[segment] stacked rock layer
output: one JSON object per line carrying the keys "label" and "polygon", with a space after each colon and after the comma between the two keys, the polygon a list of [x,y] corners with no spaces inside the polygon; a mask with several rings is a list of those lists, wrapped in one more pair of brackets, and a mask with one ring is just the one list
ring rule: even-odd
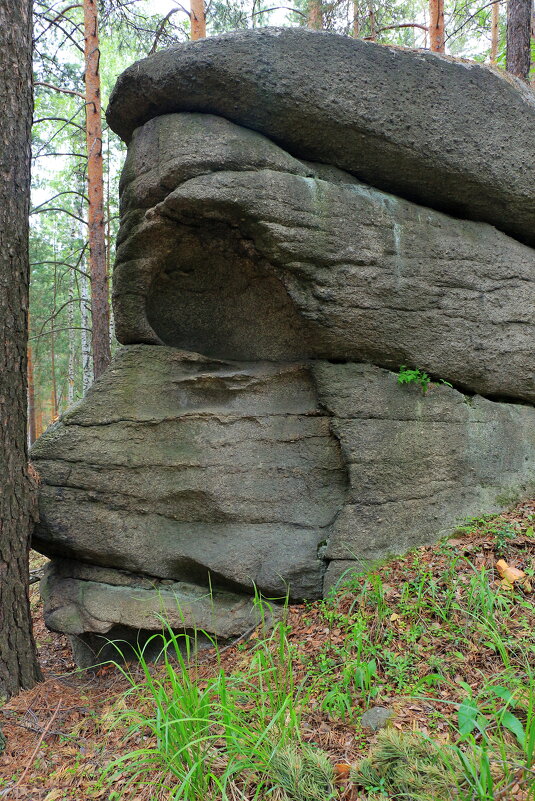
{"label": "stacked rock layer", "polygon": [[[135,64],[119,80],[108,110],[110,125],[130,143],[121,182],[121,219],[113,293],[117,337],[124,346],[82,402],[64,415],[34,446],[32,458],[42,480],[35,546],[53,558],[43,587],[46,623],[94,649],[79,659],[92,659],[100,638],[160,629],[162,612],[175,627],[199,628],[226,639],[244,631],[256,621],[255,590],[271,598],[319,598],[349,569],[436,539],[465,517],[494,510],[535,488],[535,383],[533,351],[535,297],[535,101],[522,84],[483,67],[428,54],[396,50],[305,30],[267,30],[219,37],[173,48]],[[428,390],[396,383],[401,364],[425,370],[436,380]],[[435,86],[436,107],[421,106],[426,86]],[[511,135],[506,151],[501,139],[506,122]]]}

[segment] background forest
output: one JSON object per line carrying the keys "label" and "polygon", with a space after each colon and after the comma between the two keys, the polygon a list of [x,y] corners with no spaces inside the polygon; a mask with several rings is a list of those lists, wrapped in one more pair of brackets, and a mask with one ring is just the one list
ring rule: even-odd
{"label": "background forest", "polygon": [[[115,80],[122,70],[134,61],[174,43],[204,35],[204,23],[208,36],[235,29],[272,25],[292,26],[307,25],[396,46],[442,49],[428,39],[429,16],[437,12],[436,0],[429,4],[424,0],[332,0],[300,0],[286,7],[262,0],[210,0],[205,10],[201,0],[192,0],[191,12],[175,0],[104,0],[98,8],[89,0],[82,4],[36,0],[34,7],[34,35],[35,111],[33,131],[33,208],[31,214],[31,308],[29,354],[29,386],[30,440],[34,440],[66,407],[83,396],[93,378],[92,347],[98,341],[106,363],[108,343],[114,349],[113,322],[99,311],[100,320],[92,322],[90,272],[108,295],[105,278],[111,274],[118,221],[118,183],[125,147],[106,125],[102,114],[102,133],[86,126],[86,107],[101,117],[97,97],[105,110]],[[444,11],[444,52],[505,67],[506,35],[505,3],[482,0],[446,0]],[[91,247],[93,265],[89,258],[88,230],[104,240]],[[93,169],[89,189],[97,200],[88,204],[88,173]],[[89,211],[100,213],[101,219],[90,219]],[[532,68],[535,48],[532,38]]]}

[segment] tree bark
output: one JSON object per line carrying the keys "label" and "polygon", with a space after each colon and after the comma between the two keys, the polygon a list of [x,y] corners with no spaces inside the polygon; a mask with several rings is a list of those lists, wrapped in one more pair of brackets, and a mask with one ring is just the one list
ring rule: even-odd
{"label": "tree bark", "polygon": [[309,0],[308,5],[308,27],[309,27],[315,30],[323,30],[323,17],[322,0]]}
{"label": "tree bark", "polygon": [[492,6],[491,21],[491,43],[490,62],[492,65],[496,65],[498,52],[499,38],[499,0],[495,0]]}
{"label": "tree bark", "polygon": [[108,277],[106,267],[106,256],[104,210],[103,154],[102,138],[101,97],[99,65],[100,53],[99,47],[97,5],[95,0],[84,0],[85,73],[86,125],[86,138],[88,161],[87,167],[89,261],[91,280],[92,330],[94,376],[98,377],[106,368],[111,360],[109,333],[110,314],[109,309]]}
{"label": "tree bark", "polygon": [[[69,294],[68,317],[68,372],[67,395],[67,403],[69,407],[74,403],[75,391],[76,363],[76,336],[74,328],[74,278],[73,271],[69,270]],[[72,235],[73,240],[76,233],[74,229]]]}
{"label": "tree bark", "polygon": [[353,0],[352,7],[353,5],[353,17],[352,34],[353,38],[358,38],[360,32],[359,19],[359,9],[358,0]]}
{"label": "tree bark", "polygon": [[81,332],[82,379],[82,393],[84,396],[91,385],[93,380],[91,340],[91,315],[89,283],[88,279],[85,273],[85,262],[83,260],[79,265],[84,272],[80,276],[80,306]]}
{"label": "tree bark", "polygon": [[528,81],[531,59],[530,44],[531,28],[532,0],[508,0],[507,11],[506,70],[523,79]]}
{"label": "tree bark", "polygon": [[204,0],[190,0],[190,8],[191,12],[190,16],[191,24],[191,39],[195,40],[206,37],[206,24]]}
{"label": "tree bark", "polygon": [[374,42],[376,39],[376,23],[375,10],[372,2],[368,2],[368,18],[370,31],[369,35],[369,39]]}
{"label": "tree bark", "polygon": [[445,49],[444,9],[444,0],[429,0],[429,13],[430,19],[429,23],[430,51],[444,53]]}
{"label": "tree bark", "polygon": [[[28,439],[30,447],[34,443],[37,437],[36,415],[35,390],[32,348],[30,340],[28,341],[27,350],[27,369],[28,391]],[[29,313],[28,314],[28,334],[30,334],[30,330]]]}
{"label": "tree bark", "polygon": [[0,51],[0,94],[3,104],[0,119],[0,478],[0,695],[11,695],[34,684],[40,677],[32,631],[28,592],[28,548],[33,521],[35,497],[28,471],[27,452],[27,367],[29,266],[28,245],[28,224],[30,189],[30,134],[32,114],[32,46],[31,29],[32,9],[30,0],[1,0],[0,5],[0,29],[3,33]]}

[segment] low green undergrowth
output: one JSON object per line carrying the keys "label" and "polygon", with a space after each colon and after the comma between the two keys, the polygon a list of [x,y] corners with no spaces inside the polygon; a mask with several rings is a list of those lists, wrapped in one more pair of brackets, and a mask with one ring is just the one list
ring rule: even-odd
{"label": "low green undergrowth", "polygon": [[[199,659],[193,639],[168,629],[160,666],[148,665],[141,650],[137,667],[123,668],[131,688],[117,715],[117,723],[141,745],[108,766],[102,782],[139,787],[139,799],[201,801],[307,801],[392,799],[482,801],[535,801],[535,612],[532,596],[515,587],[505,589],[493,567],[496,558],[504,554],[533,576],[532,519],[516,521],[480,519],[461,530],[462,540],[422,549],[351,577],[329,599],[296,608],[290,607],[269,633],[264,629],[250,641],[234,647],[231,658],[214,644],[209,663]],[[394,725],[373,737],[364,734],[359,724],[363,712],[376,703],[394,710]],[[348,776],[338,775],[336,764],[349,756],[353,766]],[[109,798],[121,797],[116,789]]]}

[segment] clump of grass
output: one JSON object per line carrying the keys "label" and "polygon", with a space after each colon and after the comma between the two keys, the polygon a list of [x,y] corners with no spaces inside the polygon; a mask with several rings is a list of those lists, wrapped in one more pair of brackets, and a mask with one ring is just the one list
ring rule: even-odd
{"label": "clump of grass", "polygon": [[460,763],[447,755],[442,747],[419,734],[403,733],[390,729],[385,729],[378,734],[377,743],[370,756],[363,760],[351,773],[351,779],[354,784],[368,792],[381,793],[393,798],[402,798],[408,801],[420,801],[430,798],[440,801],[452,798],[452,788],[458,785],[462,771]]}
{"label": "clump of grass", "polygon": [[[278,622],[270,635],[259,639],[246,669],[227,675],[221,667],[208,679],[200,679],[194,649],[188,636],[168,629],[161,657],[164,671],[151,669],[141,649],[137,655],[143,678],[139,681],[138,673],[122,668],[131,685],[128,694],[133,702],[131,707],[118,713],[118,721],[128,724],[128,736],[136,735],[146,740],[147,744],[116,760],[106,768],[103,780],[113,784],[119,776],[126,780],[125,788],[134,784],[140,787],[150,784],[167,798],[188,801],[223,801],[238,798],[256,799],[269,790],[278,789],[280,797],[293,801],[318,800],[327,801],[332,788],[332,768],[324,753],[301,744],[301,711],[306,701],[304,683],[296,684],[284,622]],[[219,658],[215,643],[215,659]]]}
{"label": "clump of grass", "polygon": [[289,744],[275,752],[270,767],[271,779],[275,786],[281,788],[283,792],[283,797],[289,801],[327,801],[335,797],[333,766],[326,754],[318,749],[305,744],[299,746]]}

